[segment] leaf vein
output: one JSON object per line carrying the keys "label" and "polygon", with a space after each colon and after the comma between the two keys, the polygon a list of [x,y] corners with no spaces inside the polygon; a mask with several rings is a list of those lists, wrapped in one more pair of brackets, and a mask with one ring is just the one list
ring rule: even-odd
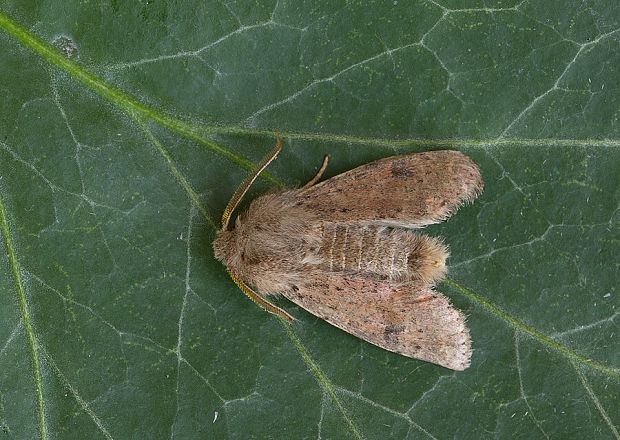
{"label": "leaf vein", "polygon": [[472,290],[449,278],[445,278],[444,283],[451,287],[499,319],[503,321],[511,327],[522,333],[526,334],[551,350],[565,357],[570,361],[573,361],[588,367],[616,380],[620,381],[620,371],[616,368],[610,367],[592,359],[587,358],[530,326],[523,321],[502,309],[487,299],[478,294]]}
{"label": "leaf vein", "polygon": [[20,329],[22,328],[22,324],[21,319],[14,328],[9,336],[0,350],[0,359],[1,359],[5,352],[12,342],[17,334],[18,334]]}
{"label": "leaf vein", "polygon": [[278,317],[280,323],[298,351],[306,364],[316,379],[323,390],[330,398],[347,424],[349,428],[356,438],[360,439],[364,438],[360,431],[341,402],[336,393],[336,388],[327,377],[307,351],[298,337],[294,332],[289,323],[282,318]]}
{"label": "leaf vein", "polygon": [[614,425],[609,416],[596,395],[589,384],[585,375],[579,366],[572,362],[571,363],[576,371],[579,378],[582,384],[588,395],[594,404],[616,439],[620,440],[620,434],[617,429]]}
{"label": "leaf vein", "polygon": [[64,386],[69,390],[76,401],[82,409],[91,419],[107,440],[113,440],[112,436],[103,423],[103,422],[90,406],[80,395],[75,387],[68,380],[46,350],[42,349],[44,356]]}
{"label": "leaf vein", "polygon": [[595,46],[600,41],[620,31],[620,28],[598,36],[597,38],[590,42],[580,45],[573,58],[567,64],[552,86],[552,87],[535,97],[528,106],[523,109],[512,122],[508,124],[499,137],[505,136],[512,128],[516,124],[528,113],[535,107],[537,103],[550,93],[558,89],[562,80],[569,70],[575,63],[579,57],[585,50]]}
{"label": "leaf vein", "polygon": [[327,77],[314,80],[297,91],[278,101],[267,105],[259,109],[245,119],[245,123],[250,123],[259,115],[292,101],[299,96],[318,85],[329,82],[333,82],[338,77],[349,71],[385,56],[390,56],[395,52],[406,49],[411,47],[420,46],[421,42],[414,42],[390,49],[387,49],[368,58],[355,63]]}
{"label": "leaf vein", "polygon": [[17,257],[12,243],[8,221],[3,199],[0,193],[0,226],[12,274],[20,310],[21,318],[28,345],[34,377],[34,384],[37,407],[39,434],[42,440],[47,439],[47,427],[45,417],[45,403],[43,395],[43,385],[40,358],[38,353],[39,347],[32,322],[31,316],[22,280],[22,276]]}
{"label": "leaf vein", "polygon": [[[338,386],[338,389],[341,393],[346,394],[369,405],[382,410],[392,415],[405,420],[409,425],[433,440],[437,440],[437,438],[420,425],[414,421],[408,413],[402,413],[395,410],[391,408],[387,407],[367,398],[360,393],[356,393]],[[427,390],[424,394],[426,395],[428,392]],[[411,411],[410,408],[407,412]]]}
{"label": "leaf vein", "polygon": [[517,371],[518,375],[520,395],[528,409],[528,414],[535,424],[541,433],[548,439],[550,438],[548,434],[543,430],[541,423],[536,416],[533,409],[530,404],[529,400],[524,388],[521,368],[520,347],[520,332],[515,331],[514,336],[515,354]]}

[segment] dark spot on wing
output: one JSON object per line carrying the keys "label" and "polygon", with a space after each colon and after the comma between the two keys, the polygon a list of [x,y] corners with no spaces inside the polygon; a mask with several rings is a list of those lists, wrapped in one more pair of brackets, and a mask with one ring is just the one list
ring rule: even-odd
{"label": "dark spot on wing", "polygon": [[410,169],[409,169],[407,165],[407,161],[403,159],[397,159],[392,161],[391,168],[392,176],[398,179],[407,179],[414,176],[414,172]]}
{"label": "dark spot on wing", "polygon": [[386,341],[392,342],[396,342],[398,339],[398,335],[403,332],[404,332],[406,326],[402,325],[389,325],[385,327],[384,332],[384,337]]}

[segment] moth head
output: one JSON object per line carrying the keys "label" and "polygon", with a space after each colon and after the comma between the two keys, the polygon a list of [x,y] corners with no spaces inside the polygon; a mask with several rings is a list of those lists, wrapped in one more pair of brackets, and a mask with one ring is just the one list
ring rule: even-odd
{"label": "moth head", "polygon": [[[238,233],[237,228],[230,229],[224,228],[217,232],[216,236],[213,242],[214,256],[220,261],[229,267],[234,261],[238,259],[236,255],[238,247]],[[235,222],[235,226],[240,226],[240,221],[238,218]]]}
{"label": "moth head", "polygon": [[243,238],[246,236],[242,230],[242,216],[238,216],[235,221],[235,228],[229,231],[228,227],[232,214],[247,191],[252,184],[260,174],[278,154],[281,149],[281,139],[279,135],[276,138],[276,145],[269,155],[265,157],[253,173],[250,174],[239,186],[231,198],[222,215],[222,228],[217,234],[213,244],[214,252],[216,258],[224,263],[229,269],[237,267],[245,263],[245,250],[248,240]]}
{"label": "moth head", "polygon": [[214,242],[213,240],[213,248],[215,257],[220,261],[226,264],[229,259],[230,255],[230,250],[231,244],[234,240],[234,231],[225,230],[221,230],[217,232]]}
{"label": "moth head", "polygon": [[217,234],[213,244],[214,253],[215,257],[226,265],[229,269],[240,270],[242,266],[249,264],[253,261],[252,255],[254,254],[253,249],[251,237],[251,225],[243,221],[243,214],[235,219],[235,227],[231,229],[221,229]]}

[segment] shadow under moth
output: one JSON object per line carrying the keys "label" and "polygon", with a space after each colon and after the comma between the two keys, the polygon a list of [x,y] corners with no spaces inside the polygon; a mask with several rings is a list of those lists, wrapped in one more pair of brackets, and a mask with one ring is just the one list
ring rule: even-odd
{"label": "shadow under moth", "polygon": [[455,370],[463,370],[470,365],[471,341],[463,313],[453,308],[446,297],[432,288],[445,275],[448,251],[441,239],[419,234],[415,230],[446,219],[464,203],[472,201],[482,192],[483,183],[478,167],[471,159],[457,151],[435,151],[389,157],[362,166],[317,183],[327,165],[327,156],[317,175],[303,187],[269,192],[253,200],[246,211],[236,218],[233,228],[229,228],[231,215],[252,183],[282,149],[279,136],[275,148],[239,187],[231,199],[222,216],[222,226],[213,243],[215,257],[224,263],[234,281],[247,296],[266,310],[290,321],[294,320],[288,313],[267,301],[264,296],[281,294],[302,308],[341,329],[375,345],[402,355],[427,361]]}

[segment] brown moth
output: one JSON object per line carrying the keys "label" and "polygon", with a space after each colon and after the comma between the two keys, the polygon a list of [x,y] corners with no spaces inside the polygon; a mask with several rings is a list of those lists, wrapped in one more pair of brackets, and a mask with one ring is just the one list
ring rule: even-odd
{"label": "brown moth", "polygon": [[273,191],[253,200],[246,211],[238,216],[232,229],[227,227],[232,213],[249,187],[281,150],[281,142],[278,136],[275,149],[238,188],[223,214],[222,227],[213,244],[216,258],[225,264],[232,278],[246,295],[265,309],[289,321],[294,320],[288,313],[265,300],[263,296],[281,294],[304,309],[337,327],[384,349],[456,370],[463,370],[470,365],[471,343],[464,315],[453,307],[445,296],[433,289],[434,284],[445,275],[448,250],[441,240],[414,232],[414,230],[446,219],[464,203],[474,200],[482,191],[483,183],[478,167],[471,159],[457,151],[436,151],[390,157],[366,164],[317,184],[327,164],[327,156],[317,175],[302,188]]}

